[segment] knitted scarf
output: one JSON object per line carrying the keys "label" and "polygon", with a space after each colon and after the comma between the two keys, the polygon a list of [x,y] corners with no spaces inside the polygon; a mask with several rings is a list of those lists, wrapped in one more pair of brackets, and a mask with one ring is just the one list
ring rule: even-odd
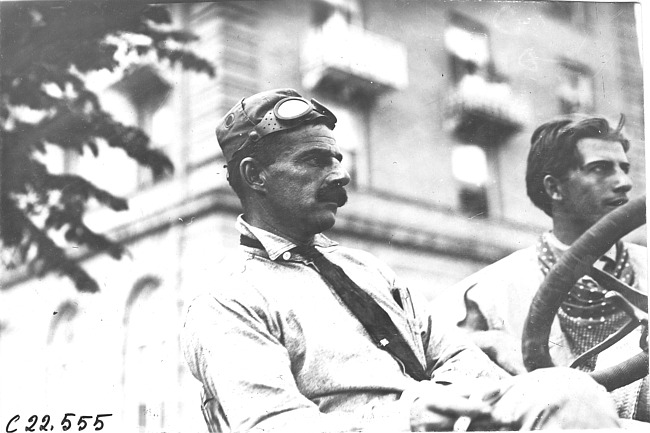
{"label": "knitted scarf", "polygon": [[[622,309],[619,308],[613,299],[604,299],[607,290],[602,287],[589,276],[583,276],[569,292],[558,312],[560,326],[570,346],[571,353],[576,357],[601,342],[625,324],[629,319]],[[629,253],[620,240],[616,245],[616,260],[603,256],[598,260],[604,262],[603,270],[611,274],[626,284],[632,286],[635,281],[635,273],[629,262]],[[548,240],[549,233],[541,236],[537,246],[538,262],[541,270],[545,276],[556,262],[562,251],[552,247]],[[596,364],[597,356],[593,356],[581,365],[579,369],[590,372],[594,370]]]}

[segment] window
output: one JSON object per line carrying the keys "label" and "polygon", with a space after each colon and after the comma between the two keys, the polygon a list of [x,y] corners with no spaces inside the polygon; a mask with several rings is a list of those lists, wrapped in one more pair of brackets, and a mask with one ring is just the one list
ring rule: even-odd
{"label": "window", "polygon": [[[152,147],[163,150],[170,158],[171,146],[175,131],[179,127],[171,107],[162,103],[157,106],[150,106],[142,107],[140,111],[140,119],[139,126],[150,136]],[[141,188],[149,186],[163,179],[162,175],[155,176],[151,170],[142,166],[138,166],[138,186]]]}
{"label": "window", "polygon": [[589,112],[593,110],[594,106],[594,94],[592,73],[587,67],[576,62],[564,59],[559,60],[561,70],[559,86],[557,92],[559,103],[559,109],[561,114],[567,114],[577,112]]}
{"label": "window", "polygon": [[339,147],[343,156],[342,164],[349,174],[351,178],[349,188],[354,189],[367,184],[365,157],[364,137],[363,133],[365,129],[362,111],[362,108],[347,104],[342,104],[329,100],[323,103],[334,112],[337,117],[337,123],[333,133]]}
{"label": "window", "polygon": [[124,418],[127,425],[140,427],[140,431],[159,431],[169,427],[169,422],[166,418],[166,407],[173,397],[177,364],[176,347],[177,333],[175,329],[176,321],[175,302],[161,284],[161,280],[154,276],[144,276],[136,282],[128,299],[125,320],[126,337],[124,347]]}
{"label": "window", "polygon": [[453,177],[456,179],[458,207],[461,213],[471,218],[486,218],[489,214],[487,182],[488,182],[488,163],[485,148],[497,146],[518,128],[518,119],[511,114],[514,103],[512,99],[510,87],[496,71],[492,61],[489,33],[485,25],[452,11],[444,32],[444,42],[448,57],[453,87],[450,92],[450,109],[451,115],[448,123],[459,143],[452,149],[451,160]]}
{"label": "window", "polygon": [[461,212],[471,218],[484,218],[488,216],[488,205],[487,192],[488,170],[487,160],[485,152],[481,147],[474,145],[462,144],[455,147],[452,151],[452,172],[459,185],[459,207]]}
{"label": "window", "polygon": [[589,27],[591,19],[590,5],[588,2],[572,1],[551,1],[546,3],[547,13],[554,18],[563,21],[572,26],[580,29],[585,30]]}
{"label": "window", "polygon": [[491,54],[490,56],[489,36],[486,27],[481,24],[455,13],[450,15],[449,22],[444,32],[444,42],[449,58],[451,77],[455,84],[459,84],[466,76],[483,76],[487,79],[490,72]]}
{"label": "window", "polygon": [[[135,122],[126,124],[136,125],[149,135],[152,147],[164,150],[169,150],[170,140],[173,140],[176,125],[170,107],[167,103],[173,87],[151,66],[142,66],[131,72],[121,80],[112,86],[114,90],[123,94],[129,101],[135,113]],[[141,188],[146,187],[161,179],[154,178],[152,172],[148,168],[137,166],[137,187]]]}
{"label": "window", "polygon": [[319,27],[333,19],[340,19],[349,24],[360,24],[361,19],[360,8],[356,0],[316,0],[312,2],[312,25],[315,27]]}
{"label": "window", "polygon": [[46,366],[46,381],[45,388],[47,404],[54,410],[65,409],[58,404],[69,404],[77,400],[74,394],[76,380],[75,376],[76,372],[72,364],[76,353],[74,349],[75,333],[74,320],[78,313],[77,304],[67,300],[59,306],[53,314],[47,339],[48,355],[48,362]]}
{"label": "window", "polygon": [[[158,148],[168,153],[176,126],[171,108],[167,102],[172,87],[151,67],[145,66],[132,72],[100,93],[104,109],[120,122],[126,125],[137,126],[150,136],[152,148]],[[109,147],[106,143],[99,143],[99,158],[94,157],[88,149],[82,154],[68,153],[65,170],[76,173],[114,194],[122,196],[127,196],[160,180],[155,179],[150,169],[140,166],[132,159],[127,156],[123,150]]]}
{"label": "window", "polygon": [[489,35],[484,25],[453,12],[444,31],[444,40],[449,62],[452,85],[448,93],[448,107],[446,123],[460,141],[488,146],[496,146],[514,133],[522,128],[527,116],[527,111],[508,83],[506,76],[498,72],[492,60]]}

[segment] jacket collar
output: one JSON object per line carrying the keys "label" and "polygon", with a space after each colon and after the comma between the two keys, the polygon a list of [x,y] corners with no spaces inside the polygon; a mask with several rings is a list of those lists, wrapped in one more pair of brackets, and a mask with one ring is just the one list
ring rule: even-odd
{"label": "jacket collar", "polygon": [[[298,245],[289,240],[260,228],[251,225],[245,221],[242,214],[238,216],[236,223],[236,227],[240,234],[257,240],[263,245],[266,253],[271,260],[275,260],[286,252],[294,248]],[[321,233],[315,235],[310,243],[315,246],[323,248],[335,246],[337,242],[331,240]]]}

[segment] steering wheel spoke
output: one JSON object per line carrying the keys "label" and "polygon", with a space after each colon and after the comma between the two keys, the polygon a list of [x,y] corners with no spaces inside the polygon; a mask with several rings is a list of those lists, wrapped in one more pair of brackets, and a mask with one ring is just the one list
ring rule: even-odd
{"label": "steering wheel spoke", "polygon": [[592,266],[589,270],[587,274],[599,284],[609,290],[607,291],[620,294],[627,303],[631,303],[635,308],[640,309],[645,312],[647,317],[648,309],[648,295],[622,282],[610,274]]}
{"label": "steering wheel spoke", "polygon": [[579,356],[570,364],[570,368],[578,368],[582,363],[612,346],[622,339],[639,326],[642,324],[634,320],[630,320],[628,323],[609,336],[605,340],[586,351]]}
{"label": "steering wheel spoke", "polygon": [[640,324],[644,322],[647,324],[648,318],[647,308],[644,310],[639,308],[624,296],[617,292],[609,290],[605,295],[605,299],[614,299],[624,312],[634,321]]}

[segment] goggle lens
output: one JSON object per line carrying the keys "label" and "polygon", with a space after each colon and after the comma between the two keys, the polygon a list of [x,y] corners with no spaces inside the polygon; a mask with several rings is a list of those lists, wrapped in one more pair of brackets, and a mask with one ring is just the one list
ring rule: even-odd
{"label": "goggle lens", "polygon": [[290,120],[298,118],[308,113],[312,110],[312,105],[306,100],[299,98],[288,98],[279,102],[274,109],[276,117],[281,120]]}
{"label": "goggle lens", "polygon": [[262,119],[249,134],[249,138],[253,141],[257,141],[268,134],[295,127],[305,121],[313,120],[319,117],[325,116],[327,125],[333,129],[337,120],[333,113],[314,99],[310,102],[303,98],[299,97],[289,97],[278,101],[272,110],[268,111]]}

